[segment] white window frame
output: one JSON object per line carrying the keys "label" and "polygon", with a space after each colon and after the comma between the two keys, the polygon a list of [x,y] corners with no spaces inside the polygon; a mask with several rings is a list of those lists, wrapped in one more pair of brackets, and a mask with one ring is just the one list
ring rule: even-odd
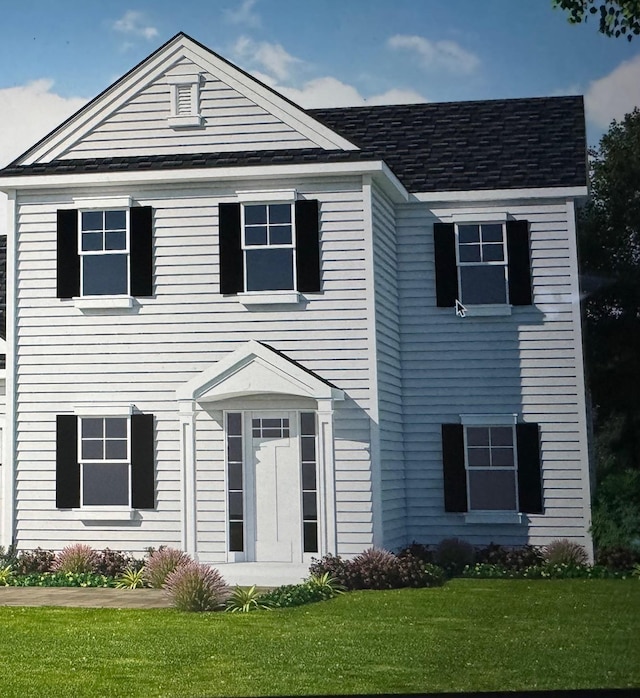
{"label": "white window frame", "polygon": [[[132,503],[131,427],[131,417],[118,412],[112,414],[92,414],[87,411],[77,415],[78,426],[77,433],[77,455],[80,468],[80,510],[100,512],[107,510],[112,511],[130,511]],[[128,504],[114,505],[101,504],[91,505],[85,504],[83,500],[84,486],[84,464],[126,464],[128,468]],[[127,453],[125,459],[109,459],[105,458],[99,459],[83,458],[82,451],[82,422],[86,419],[124,419],[126,424],[126,431]],[[103,440],[107,438],[105,433]]]}
{"label": "white window frame", "polygon": [[[107,207],[83,207],[78,209],[78,253],[80,260],[80,299],[94,299],[98,301],[101,299],[120,298],[130,298],[131,276],[130,261],[130,206],[109,206]],[[109,211],[125,211],[125,250],[104,250],[91,251],[82,249],[82,240],[83,232],[99,232],[97,231],[83,231],[82,226],[82,213],[101,213],[103,214]],[[126,255],[126,289],[120,293],[114,294],[85,294],[84,289],[84,258],[92,256],[108,256],[111,255]],[[103,236],[105,233],[104,226],[102,230]]]}
{"label": "white window frame", "polygon": [[[470,522],[480,522],[495,523],[503,521],[516,523],[520,522],[520,507],[518,487],[518,456],[516,427],[517,421],[517,414],[495,414],[491,415],[461,415],[461,420],[463,427],[464,454],[467,494],[467,512],[465,519]],[[466,430],[470,427],[475,427],[491,429],[493,427],[510,427],[512,431],[512,438],[514,462],[513,466],[501,466],[481,467],[469,465],[469,448]],[[478,472],[483,470],[494,471],[514,471],[515,508],[504,510],[494,509],[484,510],[471,508],[471,494],[470,471]]]}
{"label": "white window frame", "polygon": [[[297,243],[294,201],[289,200],[283,201],[241,201],[241,244],[243,259],[243,273],[244,301],[248,300],[254,293],[258,298],[265,295],[277,298],[278,295],[287,302],[293,302],[290,298],[294,293],[296,302],[298,297],[297,286],[297,253],[296,249]],[[283,249],[292,250],[292,288],[272,290],[268,289],[247,291],[248,277],[247,252],[254,250],[272,250],[274,249]],[[267,238],[267,245],[246,245],[245,211],[248,206],[274,206],[276,205],[289,205],[291,214],[291,243],[283,244],[270,244]],[[267,223],[267,237],[270,223]]]}
{"label": "white window frame", "polygon": [[[497,219],[477,220],[455,220],[455,232],[456,269],[458,284],[460,291],[460,301],[471,314],[484,314],[482,309],[495,310],[487,314],[499,314],[499,308],[509,308],[506,314],[510,314],[508,256],[506,226],[506,219]],[[462,267],[479,266],[479,265],[496,266],[502,267],[504,271],[504,285],[505,301],[501,303],[473,303],[469,300],[462,297]],[[479,243],[482,255],[482,227],[488,225],[500,225],[502,230],[502,238],[503,260],[497,261],[485,261],[463,262],[460,258],[460,248],[466,244],[460,243],[459,230],[460,226],[468,226],[476,224],[479,228]],[[498,243],[485,243],[489,245]]]}

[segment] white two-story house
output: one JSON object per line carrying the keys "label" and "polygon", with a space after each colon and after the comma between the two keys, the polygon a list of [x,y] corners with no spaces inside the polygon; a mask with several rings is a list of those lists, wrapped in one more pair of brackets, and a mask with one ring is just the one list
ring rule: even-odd
{"label": "white two-story house", "polygon": [[0,498],[1,544],[59,549],[75,541],[139,553],[163,544],[184,549],[203,562],[223,566],[228,577],[248,568],[254,581],[267,580],[269,568],[288,566],[293,578],[324,552],[352,555],[374,545],[393,550],[414,540],[429,544],[454,535],[475,544],[542,544],[562,536],[590,546],[589,481],[574,206],[587,193],[583,103],[578,97],[304,110],[184,34],[178,34],[0,173],[0,189],[8,195],[6,412]]}

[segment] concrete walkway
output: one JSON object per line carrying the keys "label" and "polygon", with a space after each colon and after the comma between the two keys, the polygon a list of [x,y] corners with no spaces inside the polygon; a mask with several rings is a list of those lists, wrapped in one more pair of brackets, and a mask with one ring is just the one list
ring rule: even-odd
{"label": "concrete walkway", "polygon": [[59,587],[52,588],[40,587],[0,587],[0,606],[54,606],[96,608],[118,608],[141,609],[164,608],[170,607],[170,603],[163,590],[151,589],[139,589],[133,590],[109,588],[81,588]]}

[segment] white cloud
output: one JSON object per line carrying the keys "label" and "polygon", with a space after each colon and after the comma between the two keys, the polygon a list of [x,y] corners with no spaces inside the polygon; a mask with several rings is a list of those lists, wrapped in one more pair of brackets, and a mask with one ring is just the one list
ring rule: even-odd
{"label": "white cloud", "polygon": [[235,43],[233,50],[238,57],[253,66],[258,66],[280,80],[286,80],[291,78],[295,67],[302,65],[304,61],[291,55],[279,44],[264,42],[256,42],[247,36],[242,36]]}
{"label": "white cloud", "polygon": [[355,86],[343,82],[332,76],[324,76],[305,81],[296,78],[297,69],[308,67],[304,61],[288,53],[280,44],[259,43],[244,35],[236,41],[233,50],[238,59],[246,63],[253,76],[294,102],[304,108],[319,108],[426,102],[425,97],[413,89],[395,88],[367,97],[363,96]]}
{"label": "white cloud", "polygon": [[417,35],[394,35],[388,39],[387,46],[394,50],[406,50],[416,55],[422,68],[432,71],[445,70],[450,72],[467,74],[475,71],[481,62],[476,55],[464,49],[456,42],[447,40],[433,41]]}
{"label": "white cloud", "polygon": [[0,113],[1,117],[0,140],[0,167],[7,164],[43,137],[85,104],[87,100],[77,97],[65,98],[52,91],[53,81],[48,79],[39,79],[22,86],[0,89]]}
{"label": "white cloud", "polygon": [[250,27],[255,27],[260,26],[261,22],[259,15],[253,11],[253,9],[257,2],[257,0],[243,0],[236,9],[229,9],[225,10],[225,19],[230,23],[244,25]]}
{"label": "white cloud", "polygon": [[427,102],[426,98],[412,89],[395,88],[379,94],[365,97],[353,86],[343,82],[331,76],[316,78],[305,83],[299,88],[280,84],[270,76],[254,71],[254,76],[303,108],[323,108],[391,104],[416,103]]}
{"label": "white cloud", "polygon": [[622,63],[610,73],[604,77],[594,81],[590,84],[585,95],[585,106],[588,121],[606,130],[612,120],[620,120],[636,106],[640,106],[640,54]]}
{"label": "white cloud", "polygon": [[146,23],[143,13],[129,9],[121,18],[112,23],[112,27],[114,30],[124,34],[136,36],[144,38],[148,40],[152,39],[158,35],[158,30],[154,27]]}

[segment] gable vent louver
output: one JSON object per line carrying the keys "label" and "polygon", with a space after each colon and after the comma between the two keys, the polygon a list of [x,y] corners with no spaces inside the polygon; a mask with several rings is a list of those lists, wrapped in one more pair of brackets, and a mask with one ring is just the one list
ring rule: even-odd
{"label": "gable vent louver", "polygon": [[166,79],[170,87],[171,109],[168,121],[171,128],[200,127],[204,124],[199,107],[201,74],[196,74],[171,76]]}
{"label": "gable vent louver", "polygon": [[189,85],[177,85],[176,106],[176,111],[178,116],[187,115],[191,115],[192,111],[191,98],[192,87]]}

